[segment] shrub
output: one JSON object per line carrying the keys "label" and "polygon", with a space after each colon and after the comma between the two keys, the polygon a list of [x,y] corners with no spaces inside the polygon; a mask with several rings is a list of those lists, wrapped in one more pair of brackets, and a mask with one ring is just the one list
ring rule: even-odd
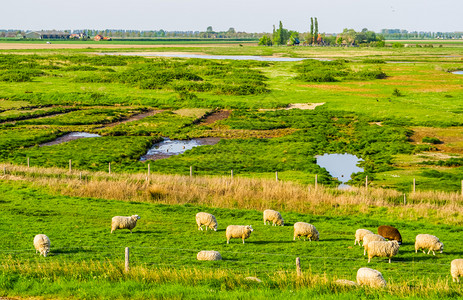
{"label": "shrub", "polygon": [[427,136],[422,139],[423,144],[424,143],[437,144],[441,144],[443,143],[440,139],[433,137],[429,137]]}

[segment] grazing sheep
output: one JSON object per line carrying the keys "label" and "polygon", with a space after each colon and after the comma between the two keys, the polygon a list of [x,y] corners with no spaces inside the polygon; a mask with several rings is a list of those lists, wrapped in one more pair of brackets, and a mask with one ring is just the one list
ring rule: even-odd
{"label": "grazing sheep", "polygon": [[453,282],[457,281],[458,283],[460,282],[459,277],[459,276],[463,276],[463,259],[455,259],[451,261],[451,270],[450,268],[451,275],[453,279]]}
{"label": "grazing sheep", "polygon": [[402,243],[402,239],[401,235],[398,230],[395,227],[384,225],[378,227],[378,234],[391,241],[392,240],[394,240],[398,242],[400,246]]}
{"label": "grazing sheep", "polygon": [[358,282],[357,284],[356,282],[345,279],[339,279],[335,281],[335,284],[345,286],[358,286]]}
{"label": "grazing sheep", "polygon": [[112,233],[117,229],[129,229],[132,234],[132,229],[136,226],[137,222],[137,220],[141,218],[137,215],[133,215],[128,217],[122,216],[116,216],[112,218],[111,227],[111,233]]}
{"label": "grazing sheep", "polygon": [[299,240],[301,235],[302,237],[306,236],[309,240],[310,241],[314,240],[315,241],[319,241],[319,233],[315,227],[311,224],[303,222],[296,222],[294,225],[294,235],[293,240],[295,240],[297,236]]}
{"label": "grazing sheep", "polygon": [[365,285],[376,288],[386,287],[387,284],[384,278],[380,272],[376,270],[369,268],[363,267],[358,270],[357,275],[357,283],[360,285]]}
{"label": "grazing sheep", "polygon": [[364,254],[365,256],[368,248],[368,246],[369,242],[376,241],[385,241],[385,238],[379,235],[375,234],[368,234],[364,236],[363,239]]}
{"label": "grazing sheep", "polygon": [[203,250],[203,251],[198,252],[197,256],[197,260],[213,261],[222,260],[221,254],[217,251],[207,251]]}
{"label": "grazing sheep", "polygon": [[204,212],[200,212],[196,214],[196,222],[198,226],[198,230],[203,230],[202,225],[205,225],[206,231],[207,231],[208,226],[210,229],[214,229],[212,230],[217,231],[217,228],[218,224],[216,219],[214,215]]}
{"label": "grazing sheep", "polygon": [[363,237],[367,234],[375,234],[369,230],[365,229],[357,229],[355,234],[355,238],[354,245],[356,245],[358,243],[359,246],[361,246],[360,241],[363,241]]}
{"label": "grazing sheep", "polygon": [[441,254],[443,252],[444,244],[435,236],[427,234],[419,234],[416,236],[415,247],[415,252],[416,254],[419,249],[423,249],[423,253],[426,253],[424,249],[428,249],[428,254],[432,251],[434,256],[435,255],[435,251],[440,251]]}
{"label": "grazing sheep", "polygon": [[372,257],[388,257],[389,259],[389,263],[391,263],[391,258],[397,254],[400,246],[397,241],[373,241],[368,243],[368,263],[370,263]]}
{"label": "grazing sheep", "polygon": [[281,226],[284,226],[284,220],[279,212],[274,210],[273,210],[268,209],[264,211],[263,214],[264,225],[267,225],[267,220],[270,224],[270,222],[274,223],[271,225],[275,226],[277,225]]}
{"label": "grazing sheep", "polygon": [[36,249],[36,253],[38,252],[45,257],[47,256],[47,255],[50,251],[50,240],[46,235],[42,234],[39,234],[34,237],[33,245],[34,243],[34,248]]}
{"label": "grazing sheep", "polygon": [[231,238],[241,238],[244,245],[244,240],[250,237],[251,233],[253,229],[251,225],[229,225],[226,229],[226,233],[227,243],[228,245]]}

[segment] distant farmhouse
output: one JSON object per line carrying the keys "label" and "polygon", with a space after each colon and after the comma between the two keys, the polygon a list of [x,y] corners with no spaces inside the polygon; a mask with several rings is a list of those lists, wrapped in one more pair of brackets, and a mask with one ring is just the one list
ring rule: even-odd
{"label": "distant farmhouse", "polygon": [[26,32],[24,36],[24,38],[33,39],[69,39],[71,35],[70,33],[59,31],[51,30],[53,31],[34,31]]}

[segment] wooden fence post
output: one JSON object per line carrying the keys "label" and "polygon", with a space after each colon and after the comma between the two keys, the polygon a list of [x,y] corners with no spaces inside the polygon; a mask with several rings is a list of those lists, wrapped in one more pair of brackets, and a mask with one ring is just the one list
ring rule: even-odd
{"label": "wooden fence post", "polygon": [[463,197],[463,179],[461,182],[461,194]]}
{"label": "wooden fence post", "polygon": [[233,179],[233,169],[231,169],[231,179]]}
{"label": "wooden fence post", "polygon": [[276,181],[278,181],[278,171],[275,172]]}
{"label": "wooden fence post", "polygon": [[404,205],[406,205],[406,195],[405,192],[403,197],[404,197],[403,203],[404,201]]}
{"label": "wooden fence post", "polygon": [[319,188],[318,187],[318,174],[316,174],[315,177],[315,189]]}
{"label": "wooden fence post", "polygon": [[368,189],[368,176],[366,176],[365,179],[365,188]]}
{"label": "wooden fence post", "polygon": [[69,171],[71,174],[72,170],[72,161],[70,158],[69,163]]}
{"label": "wooden fence post", "polygon": [[414,177],[413,179],[413,193],[415,193],[416,189],[416,181]]}
{"label": "wooden fence post", "polygon": [[125,272],[129,272],[129,267],[130,269],[129,262],[129,247],[126,247],[125,250]]}
{"label": "wooden fence post", "polygon": [[80,174],[79,179],[82,180],[82,172],[80,172]]}
{"label": "wooden fence post", "polygon": [[[4,166],[3,169],[3,175],[6,175],[6,166]],[[463,180],[462,183],[463,185]]]}
{"label": "wooden fence post", "polygon": [[28,156],[27,158],[27,166],[29,169],[30,165],[30,160]]}
{"label": "wooden fence post", "polygon": [[300,263],[300,259],[298,256],[296,259],[296,270],[298,278],[300,276],[302,276],[302,272]]}
{"label": "wooden fence post", "polygon": [[190,177],[194,176],[193,175],[193,168],[194,167],[190,166]]}
{"label": "wooden fence post", "polygon": [[109,161],[108,166],[108,171],[110,175],[111,173],[111,164]]}
{"label": "wooden fence post", "polygon": [[150,163],[148,163],[148,172],[147,181],[151,180],[150,179]]}

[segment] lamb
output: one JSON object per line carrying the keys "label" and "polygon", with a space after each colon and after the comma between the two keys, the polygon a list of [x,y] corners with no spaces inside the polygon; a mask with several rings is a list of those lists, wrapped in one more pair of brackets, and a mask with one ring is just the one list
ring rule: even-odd
{"label": "lamb", "polygon": [[284,220],[279,212],[274,210],[273,210],[268,209],[264,211],[263,214],[264,225],[267,225],[267,221],[274,223],[271,225],[275,226],[277,225],[281,226],[284,226]]}
{"label": "lamb", "polygon": [[459,281],[460,283],[459,276],[463,276],[463,259],[455,259],[451,261],[451,265],[450,272],[454,283],[456,280],[459,284]]}
{"label": "lamb", "polygon": [[368,234],[364,236],[363,239],[364,254],[365,256],[368,248],[368,246],[369,242],[376,241],[385,241],[385,238],[379,235],[375,234]]}
{"label": "lamb", "polygon": [[384,278],[380,272],[376,270],[369,268],[363,267],[358,270],[357,275],[357,283],[360,285],[367,285],[371,287],[377,288],[386,287],[387,284]]}
{"label": "lamb", "polygon": [[198,230],[203,230],[202,225],[205,225],[206,230],[206,232],[208,227],[212,230],[217,231],[218,224],[216,219],[215,216],[209,213],[204,212],[200,212],[196,214],[196,222],[198,226]]}
{"label": "lamb", "polygon": [[296,222],[294,225],[294,235],[293,240],[295,240],[297,236],[299,240],[301,235],[302,237],[307,236],[308,240],[310,241],[314,240],[315,241],[319,241],[319,233],[315,227],[314,225],[308,223],[302,222]]}
{"label": "lamb", "polygon": [[355,239],[354,244],[355,246],[358,242],[359,247],[360,245],[360,241],[363,241],[363,237],[367,234],[372,234],[374,233],[369,230],[365,229],[357,229],[355,235]]}
{"label": "lamb", "polygon": [[378,227],[378,234],[389,240],[394,240],[398,241],[399,245],[403,244],[402,243],[402,239],[401,235],[398,230],[395,227],[384,225]]}
{"label": "lamb", "polygon": [[388,257],[389,259],[389,263],[391,263],[391,258],[397,254],[400,246],[397,241],[371,241],[373,242],[369,242],[367,247],[368,249],[368,263],[370,263],[372,257]]}
{"label": "lamb", "polygon": [[197,260],[213,261],[222,260],[221,254],[217,251],[203,251],[205,250],[198,252],[197,256]]}
{"label": "lamb", "polygon": [[424,249],[428,249],[428,254],[432,251],[434,256],[435,255],[435,251],[440,251],[441,254],[443,252],[444,244],[435,236],[427,234],[419,234],[416,236],[415,247],[415,252],[416,254],[419,249],[423,249],[423,253],[425,253]]}
{"label": "lamb", "polygon": [[226,229],[226,233],[227,243],[228,245],[231,238],[241,238],[244,245],[244,240],[250,237],[251,233],[253,229],[251,225],[229,225]]}
{"label": "lamb", "polygon": [[42,234],[39,234],[34,237],[33,245],[34,243],[34,248],[36,249],[36,253],[38,252],[45,257],[47,256],[47,255],[50,251],[50,240],[46,235]]}
{"label": "lamb", "polygon": [[112,233],[117,229],[129,229],[132,234],[132,229],[136,226],[137,222],[140,218],[138,215],[133,215],[128,217],[122,216],[116,216],[112,218],[111,227],[111,233]]}

